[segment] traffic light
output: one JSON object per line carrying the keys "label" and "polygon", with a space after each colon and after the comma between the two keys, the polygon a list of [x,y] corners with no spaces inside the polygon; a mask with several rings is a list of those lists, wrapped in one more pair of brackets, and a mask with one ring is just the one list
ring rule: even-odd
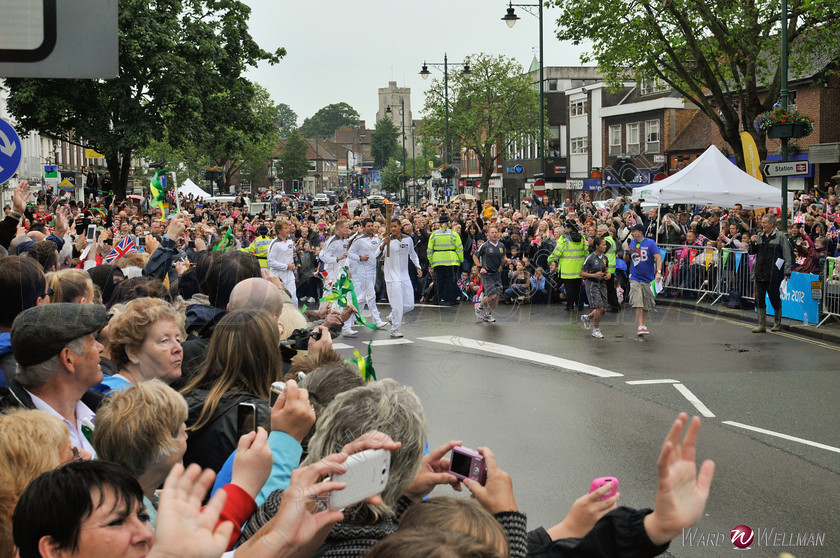
{"label": "traffic light", "polygon": [[293,191],[294,193],[298,193],[299,191],[299,180],[293,180]]}

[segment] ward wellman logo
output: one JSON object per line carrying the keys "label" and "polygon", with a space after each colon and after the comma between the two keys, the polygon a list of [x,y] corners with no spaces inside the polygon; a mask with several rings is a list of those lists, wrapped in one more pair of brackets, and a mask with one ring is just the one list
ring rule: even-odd
{"label": "ward wellman logo", "polygon": [[749,527],[745,525],[739,525],[732,529],[730,538],[733,545],[739,549],[745,549],[749,547],[753,541],[755,536],[753,530]]}

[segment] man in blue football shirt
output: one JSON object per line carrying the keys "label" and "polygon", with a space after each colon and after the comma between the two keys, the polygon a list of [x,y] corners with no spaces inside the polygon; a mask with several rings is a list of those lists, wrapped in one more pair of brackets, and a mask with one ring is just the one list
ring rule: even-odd
{"label": "man in blue football shirt", "polygon": [[654,240],[645,237],[645,226],[638,224],[631,228],[632,239],[629,244],[629,249],[631,264],[629,280],[630,284],[630,295],[629,300],[636,313],[637,329],[637,335],[642,336],[650,334],[646,323],[648,313],[655,305],[654,295],[650,283],[661,279],[662,273],[662,258],[659,248]]}

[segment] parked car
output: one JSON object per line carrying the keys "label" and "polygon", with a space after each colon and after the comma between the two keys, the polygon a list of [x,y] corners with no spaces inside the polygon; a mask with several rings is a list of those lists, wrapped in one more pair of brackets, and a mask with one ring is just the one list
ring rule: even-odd
{"label": "parked car", "polygon": [[330,201],[328,195],[324,193],[316,193],[312,204],[318,206],[325,205],[329,205]]}

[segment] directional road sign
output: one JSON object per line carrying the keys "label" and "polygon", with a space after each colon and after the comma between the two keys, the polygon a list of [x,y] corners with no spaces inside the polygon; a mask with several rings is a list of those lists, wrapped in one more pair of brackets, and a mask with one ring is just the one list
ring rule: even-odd
{"label": "directional road sign", "polygon": [[10,124],[4,120],[0,120],[0,184],[5,182],[14,175],[17,170],[21,160],[21,142],[19,136]]}
{"label": "directional road sign", "polygon": [[762,162],[761,171],[764,176],[769,177],[796,176],[809,174],[809,163],[801,161],[790,161],[786,162]]}
{"label": "directional road sign", "polygon": [[452,188],[451,186],[447,186],[445,189],[445,194],[447,197],[451,197],[453,192]]}

